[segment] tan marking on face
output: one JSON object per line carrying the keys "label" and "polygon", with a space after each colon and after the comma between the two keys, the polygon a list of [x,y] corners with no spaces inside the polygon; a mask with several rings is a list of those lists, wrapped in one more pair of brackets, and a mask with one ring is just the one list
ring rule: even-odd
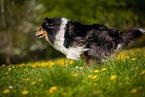
{"label": "tan marking on face", "polygon": [[45,37],[46,39],[49,43],[51,45],[54,47],[52,43],[50,41],[48,37],[47,33],[43,28],[42,30],[38,30],[36,33],[36,36],[38,36],[42,34],[43,35],[38,38],[40,38]]}
{"label": "tan marking on face", "polygon": [[[44,33],[45,33],[44,30],[39,30],[36,32],[36,36],[38,36],[40,35],[42,36],[38,38],[41,38],[45,36]],[[42,34],[42,35],[41,35],[41,34]]]}

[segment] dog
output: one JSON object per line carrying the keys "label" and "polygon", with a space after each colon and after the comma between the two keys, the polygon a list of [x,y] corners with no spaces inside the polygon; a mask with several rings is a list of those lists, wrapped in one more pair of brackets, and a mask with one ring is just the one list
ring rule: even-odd
{"label": "dog", "polygon": [[118,29],[113,27],[108,27],[104,25],[99,24],[85,25],[79,22],[73,21],[70,20],[63,17],[58,17],[50,18],[46,17],[41,27],[35,34],[38,38],[40,38],[45,37],[48,42],[56,49],[64,54],[65,54],[68,59],[77,60],[83,58],[87,65],[92,66],[93,66],[94,63],[100,64],[104,58],[107,58],[113,54],[121,50],[124,46],[128,45],[131,41],[135,41],[136,40],[144,34],[145,30],[135,27],[121,31],[118,31]]}

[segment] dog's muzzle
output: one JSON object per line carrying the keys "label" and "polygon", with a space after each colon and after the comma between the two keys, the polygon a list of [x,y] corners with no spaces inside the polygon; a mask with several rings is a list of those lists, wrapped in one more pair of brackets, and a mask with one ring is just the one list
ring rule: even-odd
{"label": "dog's muzzle", "polygon": [[38,34],[36,31],[35,36],[38,36],[36,37],[40,38],[44,37],[44,34]]}

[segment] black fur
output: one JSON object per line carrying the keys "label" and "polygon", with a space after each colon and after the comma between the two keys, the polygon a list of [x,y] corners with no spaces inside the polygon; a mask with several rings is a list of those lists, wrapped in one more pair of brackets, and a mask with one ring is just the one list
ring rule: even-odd
{"label": "black fur", "polygon": [[70,46],[77,46],[75,45],[81,46],[85,45],[87,49],[88,47],[90,50],[86,52],[87,55],[97,57],[103,58],[104,57],[107,55],[111,54],[116,49],[118,44],[123,43],[121,44],[126,45],[131,41],[133,41],[137,39],[142,36],[143,33],[138,29],[140,28],[135,27],[122,31],[118,31],[117,28],[113,28],[98,24],[88,25],[84,25],[78,22],[74,22],[70,21],[67,26],[67,28],[65,37],[65,41],[64,46],[68,48]]}
{"label": "black fur", "polygon": [[103,57],[107,56],[113,52],[116,48],[118,43],[121,39],[119,39],[119,33],[117,29],[115,28],[110,28],[103,25],[98,24],[88,25],[84,25],[78,22],[69,22],[69,24],[68,24],[66,33],[65,38],[65,44],[64,42],[65,47],[74,46],[84,46],[85,44],[86,48],[89,48],[89,51],[85,52],[86,55],[90,57],[105,58]]}

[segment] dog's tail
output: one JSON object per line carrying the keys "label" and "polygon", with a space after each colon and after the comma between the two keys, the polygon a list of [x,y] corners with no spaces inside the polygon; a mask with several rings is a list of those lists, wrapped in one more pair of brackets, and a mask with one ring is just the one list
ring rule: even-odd
{"label": "dog's tail", "polygon": [[120,31],[119,34],[120,43],[119,41],[120,46],[124,46],[128,45],[131,41],[135,41],[139,38],[144,34],[145,34],[145,30],[141,29],[142,28],[132,27],[134,28],[127,29],[123,31]]}

